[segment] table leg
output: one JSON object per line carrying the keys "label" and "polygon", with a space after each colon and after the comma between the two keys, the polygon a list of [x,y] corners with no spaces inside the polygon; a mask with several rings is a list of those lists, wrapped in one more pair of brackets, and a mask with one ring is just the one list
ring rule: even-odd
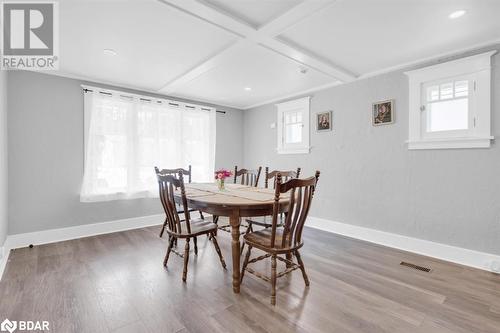
{"label": "table leg", "polygon": [[239,215],[230,215],[230,220],[232,239],[232,255],[233,277],[233,293],[240,293],[240,239],[239,241],[240,235],[240,219]]}

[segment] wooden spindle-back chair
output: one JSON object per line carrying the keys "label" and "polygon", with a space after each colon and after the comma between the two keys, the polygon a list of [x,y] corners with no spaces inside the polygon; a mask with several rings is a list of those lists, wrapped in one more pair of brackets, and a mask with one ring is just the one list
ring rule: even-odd
{"label": "wooden spindle-back chair", "polygon": [[[188,183],[191,183],[192,179],[192,169],[191,165],[189,165],[187,170],[182,168],[168,169],[164,169],[160,170],[157,166],[154,167],[156,175],[172,175],[177,178],[179,173],[182,173],[183,176],[187,176],[188,178]],[[164,233],[167,221],[165,219],[165,221],[160,232],[159,238],[160,237],[162,237]],[[183,214],[184,212],[182,208],[178,207],[177,206],[177,211],[179,214]],[[203,219],[204,217],[201,211],[199,213],[201,218]],[[191,211],[196,211],[195,209],[191,209],[188,211],[193,212]]]}
{"label": "wooden spindle-back chair", "polygon": [[277,175],[280,174],[283,182],[285,182],[293,178],[299,178],[301,170],[300,166],[296,171],[286,171],[274,170],[270,172],[269,171],[269,167],[265,167],[265,188],[269,188],[269,180],[273,179],[272,180],[273,189],[275,188],[275,184]]}
{"label": "wooden spindle-back chair", "polygon": [[[184,266],[182,280],[186,282],[187,274],[187,266],[189,258],[189,245],[190,239],[200,235],[209,235],[211,238],[222,265],[225,270],[226,265],[216,239],[216,234],[217,226],[212,221],[201,219],[191,219],[188,207],[183,177],[183,172],[180,170],[177,177],[171,174],[165,175],[158,174],[157,178],[159,186],[160,199],[166,215],[167,234],[169,235],[169,241],[167,250],[163,264],[166,268],[171,251],[184,258]],[[179,253],[172,248],[177,239],[186,239],[184,255]],[[182,220],[177,209],[177,203],[174,195],[175,191],[180,191],[180,201],[186,218]],[[197,248],[195,244],[195,256],[197,253]]]}
{"label": "wooden spindle-back chair", "polygon": [[[303,246],[302,235],[303,228],[310,208],[319,177],[320,173],[317,170],[315,176],[305,179],[291,179],[283,184],[279,173],[277,176],[272,221],[272,227],[244,235],[243,239],[248,246],[241,273],[241,282],[246,271],[268,282],[271,282],[272,289],[271,294],[271,304],[276,305],[276,279],[297,269],[301,269],[306,286],[309,286],[309,282],[299,250]],[[261,274],[248,267],[248,264],[257,262],[271,256],[271,277]],[[280,212],[280,196],[285,193],[289,193],[289,199],[288,212],[285,219],[283,228],[278,228],[278,224]],[[276,259],[286,262],[287,267],[283,272],[276,273]],[[267,253],[266,254],[250,260],[251,251],[254,247]],[[292,261],[292,255],[296,256],[297,264]],[[283,258],[278,255],[286,254],[288,258]]]}
{"label": "wooden spindle-back chair", "polygon": [[[238,177],[241,177],[239,183],[242,185],[257,187],[259,180],[262,168],[260,165],[256,170],[244,169],[239,169],[235,165],[234,172],[233,182],[234,184],[238,183]],[[231,228],[229,224],[223,225],[218,227],[218,229],[226,232],[231,233]],[[214,216],[213,222],[217,224],[219,219],[218,216]],[[243,234],[246,232],[242,232],[239,234]],[[241,248],[243,250],[243,244]]]}
{"label": "wooden spindle-back chair", "polygon": [[243,169],[239,169],[239,171],[237,166],[235,166],[234,173],[234,181],[235,185],[237,182],[237,178],[240,177],[240,184],[244,185],[257,187],[261,172],[262,168],[261,166],[257,167],[259,168],[255,170]]}
{"label": "wooden spindle-back chair", "polygon": [[[269,183],[271,183],[274,190],[278,173],[281,175],[282,182],[288,181],[290,179],[299,177],[301,170],[300,166],[296,171],[286,171],[274,170],[269,173],[269,167],[266,167],[264,180],[265,188],[269,188]],[[252,218],[246,219],[247,224],[248,226],[244,234],[246,234],[253,231],[253,226],[256,225],[266,228],[268,228],[272,226],[271,218],[268,216],[264,216],[262,217]],[[283,219],[283,214],[280,214],[280,221],[278,225],[279,227]],[[243,243],[241,247],[241,253],[243,251],[245,244]]]}

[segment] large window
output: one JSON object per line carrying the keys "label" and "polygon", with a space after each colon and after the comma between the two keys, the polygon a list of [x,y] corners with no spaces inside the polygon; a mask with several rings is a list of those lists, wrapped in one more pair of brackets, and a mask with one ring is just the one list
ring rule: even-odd
{"label": "large window", "polygon": [[485,148],[490,146],[490,141],[494,138],[490,136],[490,106],[491,56],[496,52],[489,52],[445,63],[407,72],[410,79],[409,128],[409,149],[477,148]]}
{"label": "large window", "polygon": [[211,181],[213,177],[215,152],[215,110],[211,108],[106,90],[93,87],[85,87],[84,99],[85,107],[85,169],[81,195],[82,202],[153,197],[158,195],[156,178],[153,167],[172,168],[192,166],[193,180],[201,182]]}
{"label": "large window", "polygon": [[309,97],[299,99],[277,104],[278,147],[277,148],[278,153],[283,154],[288,154],[309,153],[309,110],[310,104]]}

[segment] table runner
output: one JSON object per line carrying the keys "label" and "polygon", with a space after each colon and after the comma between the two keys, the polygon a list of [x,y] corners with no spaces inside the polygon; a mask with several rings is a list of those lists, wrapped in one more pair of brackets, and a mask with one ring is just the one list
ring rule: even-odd
{"label": "table runner", "polygon": [[[274,191],[269,189],[256,188],[238,184],[226,184],[226,189],[223,191],[219,191],[217,186],[213,183],[191,183],[186,185],[187,196],[192,197],[215,195],[227,197],[235,197],[245,199],[252,201],[267,202],[274,200]],[[289,195],[284,193],[280,198],[285,200],[288,199]]]}

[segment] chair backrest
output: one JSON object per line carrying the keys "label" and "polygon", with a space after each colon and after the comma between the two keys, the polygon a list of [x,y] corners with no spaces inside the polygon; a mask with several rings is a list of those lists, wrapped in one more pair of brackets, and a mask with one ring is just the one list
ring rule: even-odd
{"label": "chair backrest", "polygon": [[241,184],[244,185],[257,187],[262,167],[260,165],[257,170],[239,169],[239,171],[237,166],[235,166],[234,175],[234,182],[236,185],[237,181],[237,177],[241,177]]}
{"label": "chair backrest", "polygon": [[187,176],[188,178],[188,183],[191,183],[192,179],[191,180],[192,170],[191,165],[188,165],[188,170],[181,168],[169,169],[165,169],[159,170],[159,168],[155,166],[155,171],[157,175],[174,175],[177,179],[179,172],[182,172],[183,176]]}
{"label": "chair backrest", "polygon": [[279,208],[280,194],[290,192],[290,200],[283,228],[283,234],[281,247],[290,246],[295,246],[300,245],[302,232],[311,204],[320,173],[319,171],[316,171],[315,176],[304,179],[293,178],[283,183],[280,174],[277,175],[275,192],[275,199],[273,209],[272,223],[271,248],[275,247],[277,225],[280,213]]}
{"label": "chair backrest", "polygon": [[184,210],[185,229],[186,227],[189,234],[191,232],[190,223],[190,218],[186,196],[183,176],[183,172],[179,170],[177,176],[170,174],[162,175],[161,173],[157,173],[157,177],[159,188],[160,199],[167,218],[167,225],[169,230],[176,233],[182,233],[181,223],[181,219],[178,214],[176,207],[176,203],[174,195],[175,191],[180,188],[181,198],[181,204]]}
{"label": "chair backrest", "polygon": [[277,173],[281,174],[282,180],[284,182],[289,180],[290,179],[295,178],[299,178],[300,173],[301,169],[300,167],[295,171],[286,171],[274,170],[270,172],[269,171],[269,167],[265,167],[265,188],[268,188],[269,183],[268,185],[270,179],[273,179],[273,188],[275,188],[276,179]]}

